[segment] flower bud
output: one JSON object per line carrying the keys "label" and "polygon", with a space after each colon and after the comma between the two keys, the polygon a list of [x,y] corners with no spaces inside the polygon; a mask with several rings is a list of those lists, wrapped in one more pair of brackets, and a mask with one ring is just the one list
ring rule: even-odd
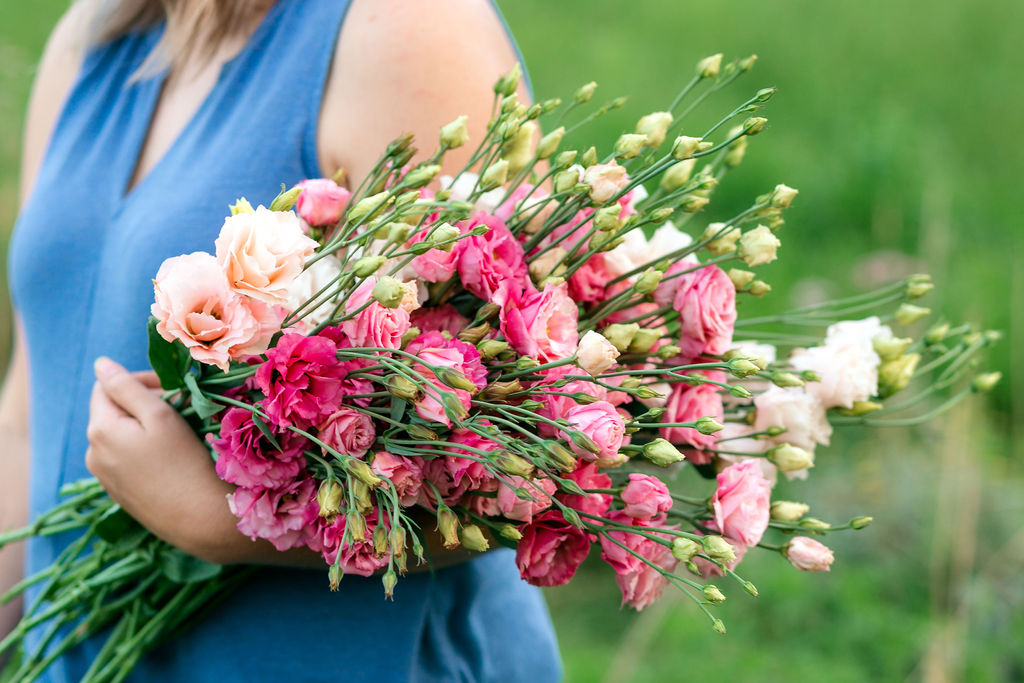
{"label": "flower bud", "polygon": [[385,381],[385,385],[388,391],[393,395],[406,400],[413,401],[419,400],[422,396],[421,390],[417,384],[403,375],[395,373],[388,376]]}
{"label": "flower bud", "polygon": [[745,358],[736,358],[729,361],[729,368],[731,373],[735,376],[741,378],[747,377],[763,370],[759,365]]}
{"label": "flower bud", "polygon": [[352,267],[353,271],[357,277],[364,278],[371,276],[383,265],[386,260],[383,256],[365,256],[356,260]]}
{"label": "flower bud", "polygon": [[717,422],[714,418],[705,416],[700,418],[696,421],[696,428],[699,433],[706,435],[711,435],[724,429],[724,425]]}
{"label": "flower bud", "polygon": [[873,349],[879,356],[882,361],[896,360],[904,354],[913,340],[910,338],[898,338],[890,336],[880,336],[875,337],[872,341]]}
{"label": "flower bud", "polygon": [[517,62],[508,74],[504,75],[497,80],[493,87],[494,92],[507,98],[511,96],[516,92],[522,73],[519,63]]}
{"label": "flower bud", "polygon": [[707,197],[692,195],[690,195],[683,198],[678,208],[685,213],[696,213],[703,209],[710,201]]}
{"label": "flower bud", "polygon": [[716,222],[708,225],[701,237],[702,242],[707,241],[705,247],[713,256],[721,256],[732,252],[736,250],[736,244],[743,234],[739,228],[733,227],[727,227],[724,223]]}
{"label": "flower bud", "polygon": [[741,290],[753,281],[755,277],[755,273],[748,271],[733,268],[728,271],[728,276],[737,290]]}
{"label": "flower bud", "polygon": [[701,550],[701,546],[691,539],[677,536],[672,540],[672,555],[679,561],[685,563],[693,559]]}
{"label": "flower bud", "polygon": [[617,349],[623,353],[627,352],[630,344],[640,329],[639,323],[617,323],[608,326],[603,331],[603,336]]}
{"label": "flower bud", "polygon": [[990,391],[997,385],[1001,378],[1002,372],[996,372],[982,373],[973,378],[971,386],[972,391],[979,393],[986,393]]}
{"label": "flower bud", "polygon": [[926,345],[933,346],[942,342],[948,334],[951,326],[947,323],[942,323],[935,325],[926,332],[923,338]]}
{"label": "flower bud", "polygon": [[641,328],[632,339],[628,348],[628,352],[632,354],[644,354],[650,351],[656,342],[662,338],[662,332],[655,329]]}
{"label": "flower bud", "polygon": [[935,287],[931,281],[931,276],[927,274],[915,274],[906,278],[906,284],[905,295],[910,299],[916,299],[930,292]]}
{"label": "flower bud", "polygon": [[338,590],[343,573],[341,569],[338,565],[331,565],[328,570],[328,574],[330,589],[333,592]]}
{"label": "flower bud", "polygon": [[831,529],[831,524],[822,520],[815,518],[809,517],[800,521],[799,525],[803,528],[813,531],[827,531]]}
{"label": "flower bud", "polygon": [[367,531],[365,519],[359,511],[353,509],[349,511],[346,517],[346,529],[351,535],[354,541],[366,541]]}
{"label": "flower bud", "polygon": [[493,189],[502,185],[506,182],[509,171],[509,161],[506,159],[502,159],[489,165],[484,171],[479,180],[480,189],[487,190]]}
{"label": "flower bud", "polygon": [[292,209],[302,191],[301,187],[296,186],[279,193],[271,203],[269,208],[271,211],[284,212]]}
{"label": "flower bud", "polygon": [[445,252],[450,252],[456,239],[460,237],[461,231],[456,227],[444,221],[433,228],[424,242],[432,248],[435,248]]}
{"label": "flower bud", "polygon": [[734,384],[729,386],[728,390],[732,396],[743,399],[748,399],[752,397],[752,393],[745,387],[739,384]]}
{"label": "flower bud", "polygon": [[352,499],[356,508],[363,514],[368,513],[373,507],[373,503],[369,488],[364,482],[357,480],[351,480],[349,484]]}
{"label": "flower bud", "polygon": [[585,150],[581,158],[581,164],[584,168],[588,168],[597,164],[598,160],[597,152],[595,146],[591,146]]}
{"label": "flower bud", "polygon": [[858,530],[862,529],[866,527],[872,523],[873,518],[869,516],[861,516],[852,519],[849,524],[852,529]]}
{"label": "flower bud", "polygon": [[338,482],[333,480],[325,480],[321,484],[318,490],[317,497],[317,502],[319,509],[319,516],[327,518],[333,517],[340,512],[342,503],[344,499],[344,490]]}
{"label": "flower bud", "polygon": [[906,388],[913,376],[921,359],[921,355],[916,353],[909,353],[896,360],[883,362],[878,368],[878,396],[886,398]]}
{"label": "flower bud", "polygon": [[403,178],[403,184],[408,187],[417,188],[424,186],[434,179],[441,170],[441,166],[437,164],[425,164],[417,167],[408,172]]}
{"label": "flower bud", "polygon": [[751,136],[757,134],[763,130],[767,122],[767,119],[763,117],[750,117],[743,124],[743,128],[745,135]]}
{"label": "flower bud", "polygon": [[720,70],[723,55],[719,53],[704,58],[698,62],[696,69],[696,73],[701,79],[714,78],[718,76]]}
{"label": "flower bud", "polygon": [[495,458],[497,466],[503,471],[510,475],[517,476],[527,479],[533,476],[535,469],[534,465],[530,461],[523,457],[507,451],[501,450],[496,454]]}
{"label": "flower bud", "polygon": [[373,288],[371,295],[374,300],[387,308],[398,308],[404,298],[406,291],[405,285],[399,280],[393,277],[385,276],[378,279]]}
{"label": "flower bud", "polygon": [[404,527],[397,525],[389,532],[389,544],[391,552],[395,557],[401,557],[405,554],[406,540],[406,533]]}
{"label": "flower bud", "polygon": [[347,218],[348,222],[357,223],[361,222],[365,219],[371,217],[381,209],[389,200],[389,193],[385,191],[364,198],[360,200],[353,206],[349,210]]}
{"label": "flower bud", "polygon": [[660,224],[666,221],[675,211],[670,207],[661,207],[656,209],[655,209],[648,214],[648,220],[650,220],[652,224]]}
{"label": "flower bud", "polygon": [[654,464],[664,467],[682,461],[686,458],[676,447],[666,440],[661,438],[656,438],[643,446],[643,455]]}
{"label": "flower bud", "polygon": [[767,457],[781,472],[790,472],[803,470],[814,466],[814,457],[813,453],[787,443],[784,443],[767,451]]}
{"label": "flower bud", "polygon": [[460,531],[460,536],[463,547],[469,550],[479,552],[484,552],[489,548],[489,544],[480,527],[473,524],[469,524],[462,527]]}
{"label": "flower bud", "polygon": [[[740,137],[731,144],[723,158],[723,163],[725,167],[731,169],[740,165],[745,155],[748,144],[746,137]],[[734,135],[736,133],[731,133],[730,136]]]}
{"label": "flower bud", "polygon": [[397,575],[390,567],[382,576],[382,582],[386,597],[390,599],[393,599],[394,590],[397,584]]}
{"label": "flower bud", "polygon": [[547,441],[545,444],[549,458],[556,468],[564,472],[571,472],[575,470],[578,464],[576,456],[568,449],[559,443],[554,441]]}
{"label": "flower bud", "polygon": [[504,538],[511,541],[516,542],[522,539],[523,536],[516,526],[509,523],[502,523],[497,528],[498,534]]}
{"label": "flower bud", "polygon": [[577,89],[574,95],[575,101],[580,104],[584,104],[590,101],[597,86],[596,82],[592,81]]}
{"label": "flower bud", "polygon": [[440,439],[437,433],[421,424],[412,423],[406,427],[406,432],[415,439],[426,441],[435,441]]}
{"label": "flower bud", "polygon": [[676,138],[673,144],[672,155],[677,161],[689,160],[699,149],[703,139],[698,137],[685,136],[681,135]]}
{"label": "flower bud", "polygon": [[462,146],[469,140],[469,136],[467,124],[467,115],[461,115],[451,122],[442,127],[440,131],[440,139],[441,145],[449,149],[454,149]]}
{"label": "flower bud", "polygon": [[570,168],[556,173],[553,178],[553,188],[556,193],[564,193],[572,191],[577,185],[580,179],[580,173],[574,168]]}
{"label": "flower bud", "polygon": [[557,149],[560,144],[565,133],[564,125],[559,127],[543,136],[537,146],[536,153],[537,158],[542,160],[550,157]]}
{"label": "flower bud", "polygon": [[250,202],[243,197],[237,199],[235,203],[229,206],[231,215],[246,214],[251,214],[255,212]]}
{"label": "flower bud", "polygon": [[735,551],[732,545],[721,536],[717,535],[708,535],[703,537],[702,541],[704,553],[712,560],[722,564],[729,564],[735,562],[736,558]]}
{"label": "flower bud", "polygon": [[720,603],[726,600],[725,596],[716,586],[709,584],[703,587],[703,594],[708,601],[712,603]]}
{"label": "flower bud", "polygon": [[752,295],[760,298],[771,291],[771,286],[763,281],[761,280],[755,280],[748,286],[747,292]]}
{"label": "flower bud", "polygon": [[482,357],[486,360],[490,360],[509,349],[509,344],[504,341],[491,339],[487,339],[477,343],[477,348]]}
{"label": "flower bud", "polygon": [[777,248],[781,246],[781,242],[765,225],[758,225],[757,227],[744,233],[739,241],[738,255],[748,267],[754,267],[766,264],[776,259]]}
{"label": "flower bud", "polygon": [[637,279],[634,288],[638,293],[645,294],[653,293],[657,288],[663,277],[663,273],[652,268],[647,268]]}
{"label": "flower bud", "polygon": [[374,529],[372,536],[372,544],[374,549],[374,553],[380,558],[387,553],[389,546],[388,530],[384,524],[377,524]]}
{"label": "flower bud", "polygon": [[894,315],[895,321],[902,325],[910,325],[931,313],[930,309],[906,303],[902,303]]}
{"label": "flower bud", "polygon": [[787,501],[772,501],[770,508],[770,517],[774,520],[784,522],[795,522],[805,515],[809,512],[809,506],[803,503]]}
{"label": "flower bud", "polygon": [[647,136],[642,134],[633,134],[627,133],[621,135],[617,140],[614,146],[614,153],[616,157],[623,159],[632,159],[639,155],[648,142]]}
{"label": "flower bud", "polygon": [[846,408],[840,407],[836,409],[839,414],[851,417],[860,417],[883,409],[884,405],[878,402],[866,401],[854,401],[850,408]]}
{"label": "flower bud", "polygon": [[661,189],[667,192],[672,192],[685,185],[689,182],[691,176],[696,162],[693,158],[683,161],[679,161],[668,168],[662,177],[660,184]]}
{"label": "flower bud", "polygon": [[384,481],[374,473],[368,464],[361,460],[353,458],[345,459],[345,469],[357,479],[365,484],[370,488],[374,488],[381,485]]}
{"label": "flower bud", "polygon": [[778,184],[773,190],[770,195],[769,200],[770,205],[775,208],[782,209],[788,208],[799,191],[783,184]]}
{"label": "flower bud", "polygon": [[441,506],[437,512],[437,529],[440,533],[442,537],[444,547],[449,550],[458,547],[460,543],[458,530],[460,525],[454,512],[448,506]]}
{"label": "flower bud", "polygon": [[833,552],[827,547],[815,540],[808,537],[795,537],[782,548],[782,552],[794,567],[803,571],[829,571],[834,558]]}
{"label": "flower bud", "polygon": [[783,388],[804,386],[805,382],[801,377],[793,373],[785,372],[777,372],[772,373],[771,380],[775,385]]}
{"label": "flower bud", "polygon": [[656,112],[643,116],[638,122],[636,128],[636,133],[647,136],[646,143],[649,147],[656,148],[662,144],[666,136],[667,131],[673,120],[671,113],[667,112]]}
{"label": "flower bud", "polygon": [[479,343],[486,335],[490,333],[492,329],[490,323],[484,322],[481,324],[465,328],[456,334],[456,338],[460,341],[475,345]]}
{"label": "flower bud", "polygon": [[682,350],[678,345],[668,344],[659,347],[657,351],[657,356],[663,360],[669,360],[681,354]]}
{"label": "flower bud", "polygon": [[517,174],[529,164],[533,156],[533,142],[537,129],[537,124],[533,121],[526,121],[519,128],[515,134],[502,148],[502,157],[509,163],[508,173]]}
{"label": "flower bud", "polygon": [[553,164],[553,168],[558,169],[568,169],[575,161],[579,153],[575,150],[567,150],[558,154],[555,158]]}
{"label": "flower bud", "polygon": [[713,630],[722,635],[726,635],[727,631],[723,621],[720,618],[716,618],[713,622],[712,626]]}

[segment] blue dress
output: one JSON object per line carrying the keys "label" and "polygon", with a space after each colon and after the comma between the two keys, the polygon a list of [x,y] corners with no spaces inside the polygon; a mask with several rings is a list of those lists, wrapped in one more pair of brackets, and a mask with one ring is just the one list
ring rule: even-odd
{"label": "blue dress", "polygon": [[[31,381],[31,509],[34,516],[56,504],[61,485],[90,475],[84,465],[93,358],[105,354],[133,370],[146,369],[146,324],[153,292],[151,280],[164,258],[211,248],[230,203],[239,196],[267,202],[286,184],[321,175],[315,137],[322,92],[348,1],[338,0],[277,0],[243,51],[224,66],[217,84],[170,149],[145,178],[125,193],[163,83],[160,76],[133,82],[129,80],[160,37],[161,27],[123,37],[89,52],[57,124],[32,195],[19,218],[10,249],[11,292],[27,333]],[[402,578],[393,603],[385,601],[379,579],[345,576],[337,593],[329,593],[325,571],[265,568],[223,603],[199,626],[144,658],[132,678],[137,681],[528,681],[539,683],[560,678],[559,657],[549,616],[540,592],[519,580],[511,552],[501,549],[454,568]],[[46,681],[78,681],[100,644],[92,641],[59,660],[46,674]],[[28,573],[47,567],[71,538],[33,539],[26,552]]]}

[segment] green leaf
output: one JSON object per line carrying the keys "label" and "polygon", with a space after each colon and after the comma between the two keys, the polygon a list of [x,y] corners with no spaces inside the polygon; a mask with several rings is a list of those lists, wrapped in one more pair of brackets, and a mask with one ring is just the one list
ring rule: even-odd
{"label": "green leaf", "polygon": [[406,401],[395,396],[391,396],[390,417],[393,422],[401,422],[403,416],[406,408]]}
{"label": "green leaf", "polygon": [[204,420],[214,415],[223,410],[225,406],[215,402],[206,396],[201,390],[198,385],[194,375],[189,373],[184,376],[184,382],[190,393],[191,397],[191,405],[195,410],[197,415]]}
{"label": "green leaf", "polygon": [[279,453],[284,451],[268,426],[254,411],[251,416],[253,422],[264,436]]}
{"label": "green leaf", "polygon": [[141,525],[119,506],[115,504],[105,513],[99,519],[93,526],[97,536],[108,543],[115,544],[127,536],[141,529]]}
{"label": "green leaf", "polygon": [[178,340],[170,342],[163,338],[157,330],[158,320],[154,317],[150,317],[147,328],[148,332],[148,357],[151,366],[158,376],[162,389],[169,390],[180,388],[183,384],[183,377],[187,374],[191,359],[187,348]]}
{"label": "green leaf", "polygon": [[160,570],[170,581],[181,584],[205,581],[213,578],[220,574],[223,569],[222,565],[211,563],[192,556],[172,546],[167,546],[159,553],[158,560]]}

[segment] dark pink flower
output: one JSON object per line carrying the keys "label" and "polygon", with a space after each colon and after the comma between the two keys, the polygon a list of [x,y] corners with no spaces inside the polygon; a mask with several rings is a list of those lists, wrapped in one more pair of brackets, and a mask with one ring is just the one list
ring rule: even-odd
{"label": "dark pink flower", "polygon": [[374,455],[371,465],[375,473],[391,482],[399,498],[399,502],[404,506],[412,506],[418,498],[422,487],[423,479],[420,463],[420,459],[394,455],[382,450]]}
{"label": "dark pink flower", "polygon": [[436,331],[441,332],[447,332],[454,335],[463,330],[468,325],[469,320],[463,316],[450,304],[444,304],[437,307],[422,308],[418,309],[411,314],[411,324],[424,332]]}
{"label": "dark pink flower", "polygon": [[[551,497],[557,489],[556,483],[545,477],[538,477],[531,481],[518,476],[511,476],[499,483],[497,495],[497,505],[501,514],[510,519],[529,523],[539,514],[551,507]],[[521,490],[528,497],[524,499],[519,497],[517,489]]]}
{"label": "dark pink flower", "polygon": [[502,221],[486,213],[478,212],[458,226],[465,232],[480,224],[488,226],[489,231],[482,235],[471,235],[456,242],[452,250],[457,256],[457,267],[463,286],[474,295],[489,302],[503,283],[514,283],[524,289],[532,288],[522,247]]}
{"label": "dark pink flower", "polygon": [[222,480],[250,489],[273,489],[285,486],[295,480],[305,463],[302,455],[304,440],[293,432],[281,431],[274,435],[281,448],[280,452],[269,442],[254,422],[250,411],[235,406],[224,413],[220,428],[219,438],[208,435],[207,440],[218,455],[215,467],[218,475]]}
{"label": "dark pink flower", "polygon": [[341,557],[339,565],[344,573],[368,577],[378,570],[388,566],[387,554],[378,557],[370,540],[378,522],[375,512],[366,518],[367,540],[354,542],[350,541],[343,546],[346,521],[346,515],[338,515],[332,521],[321,520],[316,548],[320,551],[325,562],[329,565],[333,565],[340,551]]}
{"label": "dark pink flower", "polygon": [[625,425],[622,417],[614,406],[606,401],[598,401],[593,403],[574,407],[566,413],[565,420],[569,422],[573,431],[583,432],[598,447],[599,453],[592,453],[573,442],[570,434],[563,430],[561,434],[574,452],[585,460],[592,461],[598,458],[610,458],[616,456],[625,439]]}
{"label": "dark pink flower", "polygon": [[258,369],[254,377],[256,386],[266,397],[261,404],[269,420],[280,427],[296,426],[305,428],[319,422],[339,408],[342,397],[342,380],[346,374],[336,357],[337,346],[329,339],[317,336],[309,337],[297,334],[284,334],[275,347],[266,351],[267,360]]}
{"label": "dark pink flower", "polygon": [[[616,581],[623,596],[623,603],[639,610],[654,602],[661,594],[667,581],[648,561],[666,571],[673,571],[677,564],[669,547],[651,538],[625,530],[609,530],[601,534],[602,558],[616,571]],[[665,534],[657,534],[658,529],[665,528],[662,520],[643,521],[635,519],[621,509],[607,514],[610,521],[635,527],[640,531],[656,534],[668,540],[669,536]]]}
{"label": "dark pink flower", "polygon": [[309,544],[313,537],[318,511],[315,498],[317,487],[313,479],[307,478],[291,482],[288,486],[275,489],[260,489],[238,488],[228,496],[229,507],[234,515],[239,518],[237,529],[252,539],[262,538],[271,542],[277,550],[282,551]]}
{"label": "dark pink flower", "polygon": [[[426,282],[443,282],[452,279],[456,273],[458,262],[458,254],[453,247],[460,242],[454,242],[447,251],[440,249],[430,249],[424,253],[414,257],[410,264],[418,276]],[[416,233],[406,242],[406,249],[426,240],[433,229],[433,225]]]}
{"label": "dark pink flower", "polygon": [[604,252],[591,255],[586,262],[573,273],[568,282],[570,296],[577,302],[585,302],[596,303],[604,301],[630,288],[630,282],[623,280],[610,285],[610,283],[619,274],[611,268],[607,261]]}
{"label": "dark pink flower", "polygon": [[[567,375],[581,375],[579,369],[572,365],[566,365],[539,371],[544,378],[534,383],[531,389],[549,392],[535,396],[543,405],[538,414],[551,420],[563,419],[571,408],[581,405],[569,394],[585,394],[599,400],[606,400],[607,390],[602,386],[586,379],[569,381],[561,386],[555,385]],[[538,422],[538,428],[541,434],[548,437],[555,436],[558,430],[547,422]]]}
{"label": "dark pink flower", "polygon": [[362,282],[354,291],[345,303],[345,311],[350,314],[359,311],[351,318],[341,323],[341,328],[353,347],[371,347],[393,349],[400,348],[402,337],[410,326],[409,313],[402,307],[388,308],[373,300],[372,293],[376,283],[376,278],[371,276]]}
{"label": "dark pink flower", "polygon": [[522,578],[530,584],[538,586],[551,586],[564,585],[570,581],[590,550],[590,540],[584,531],[568,523],[558,511],[551,510],[535,518],[533,522],[521,528],[523,536],[517,547],[516,562]]}
{"label": "dark pink flower", "polygon": [[521,354],[534,357],[545,363],[572,356],[578,344],[578,306],[568,295],[566,285],[546,285],[543,291],[524,291],[512,283],[505,283],[495,295],[494,302],[502,307],[499,315],[501,332],[512,347]]}
{"label": "dark pink flower", "polygon": [[[674,383],[665,406],[666,410],[660,421],[671,423],[686,423],[695,422],[702,417],[711,417],[720,422],[724,422],[724,407],[718,386],[704,383],[693,386],[682,383]],[[661,437],[677,445],[688,445],[696,450],[687,453],[687,459],[694,464],[704,464],[709,463],[712,455],[705,450],[714,448],[717,441],[716,436],[702,434],[694,428],[684,427],[664,427],[660,429]]]}
{"label": "dark pink flower", "polygon": [[455,429],[448,438],[449,441],[463,445],[466,449],[451,447],[446,448],[452,455],[441,456],[423,463],[422,468],[423,478],[433,485],[423,485],[421,492],[420,503],[432,509],[436,504],[435,487],[445,503],[450,505],[460,502],[469,491],[496,490],[496,486],[492,489],[491,484],[495,479],[484,465],[476,460],[461,456],[467,455],[473,458],[481,457],[477,451],[492,451],[500,449],[500,445],[467,429]]}
{"label": "dark pink flower", "polygon": [[474,346],[454,338],[449,339],[439,332],[434,331],[422,334],[410,342],[406,348],[407,352],[416,356],[421,362],[413,362],[413,370],[426,380],[426,384],[423,388],[423,397],[415,403],[417,414],[423,419],[444,424],[450,427],[452,423],[442,403],[443,392],[455,395],[467,411],[472,401],[472,393],[463,389],[450,387],[441,381],[431,368],[442,368],[460,373],[480,390],[486,385],[486,370],[482,364],[479,353]]}
{"label": "dark pink flower", "polygon": [[[582,513],[603,517],[607,514],[612,502],[611,494],[591,493],[584,496],[576,494],[564,494],[559,497],[563,504]],[[573,472],[566,475],[566,478],[571,479],[584,490],[595,489],[609,489],[612,485],[611,478],[607,475],[600,473],[595,463],[584,463]]]}

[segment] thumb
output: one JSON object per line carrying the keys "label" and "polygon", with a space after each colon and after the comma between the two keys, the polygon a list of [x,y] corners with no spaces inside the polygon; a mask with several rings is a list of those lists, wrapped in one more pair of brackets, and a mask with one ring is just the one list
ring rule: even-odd
{"label": "thumb", "polygon": [[106,357],[98,357],[94,364],[94,371],[98,382],[109,399],[126,413],[136,418],[145,426],[167,409],[167,405],[142,382],[117,363]]}

